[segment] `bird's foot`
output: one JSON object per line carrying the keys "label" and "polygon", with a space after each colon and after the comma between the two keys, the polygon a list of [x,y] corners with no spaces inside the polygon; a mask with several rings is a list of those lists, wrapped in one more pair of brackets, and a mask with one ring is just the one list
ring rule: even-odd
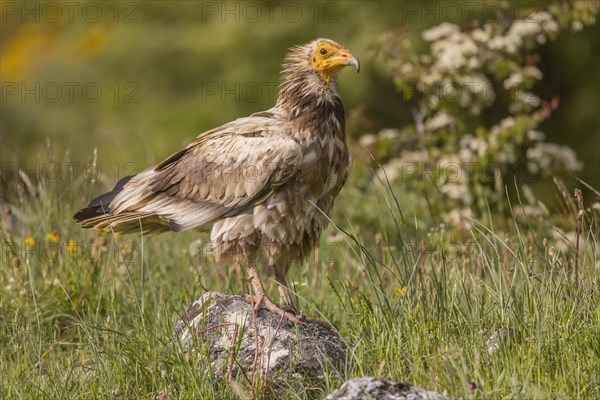
{"label": "bird's foot", "polygon": [[281,316],[289,320],[294,323],[304,323],[306,319],[303,315],[299,315],[295,308],[289,309],[289,307],[282,307],[277,304],[270,299],[265,295],[259,296],[247,294],[245,296],[246,301],[250,304],[253,305],[256,310],[265,309],[269,311],[274,314]]}
{"label": "bird's foot", "polygon": [[287,304],[283,306],[280,306],[271,300],[265,295],[261,296],[246,294],[245,299],[248,303],[253,305],[256,310],[265,309],[276,315],[282,316],[294,323],[306,324],[311,323],[317,324],[331,331],[333,327],[329,322],[321,320],[312,319],[300,313],[293,304]]}
{"label": "bird's foot", "polygon": [[302,316],[302,315],[296,308],[293,304],[285,304],[280,307],[284,310],[298,316]]}

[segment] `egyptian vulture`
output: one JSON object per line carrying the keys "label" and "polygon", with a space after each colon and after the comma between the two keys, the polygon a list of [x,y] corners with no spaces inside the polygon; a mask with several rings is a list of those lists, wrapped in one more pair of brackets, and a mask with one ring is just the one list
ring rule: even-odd
{"label": "egyptian vulture", "polygon": [[[83,227],[126,233],[198,230],[210,231],[217,265],[230,262],[240,262],[246,269],[253,292],[247,299],[256,305],[294,321],[302,320],[292,302],[286,282],[286,272],[293,261],[303,260],[318,243],[322,230],[326,227],[335,199],[348,177],[352,160],[345,138],[345,113],[336,85],[336,76],[346,65],[360,70],[359,61],[343,46],[329,39],[317,39],[307,44],[291,48],[284,61],[281,82],[276,104],[271,109],[240,118],[199,135],[195,141],[158,164],[134,176],[128,176],[119,181],[113,190],[98,197],[73,216]],[[256,268],[256,263],[262,263],[278,282],[282,306],[278,305],[267,296]]]}

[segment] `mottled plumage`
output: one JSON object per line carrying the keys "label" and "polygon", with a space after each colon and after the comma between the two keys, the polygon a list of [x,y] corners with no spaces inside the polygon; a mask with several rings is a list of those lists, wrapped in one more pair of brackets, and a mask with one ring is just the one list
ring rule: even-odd
{"label": "mottled plumage", "polygon": [[248,269],[258,304],[293,319],[294,315],[279,308],[266,297],[254,266],[255,261],[260,260],[275,274],[285,306],[292,308],[285,280],[285,274],[291,262],[304,259],[317,244],[334,202],[350,171],[351,157],[346,144],[344,109],[336,87],[336,73],[347,64],[359,69],[358,61],[343,46],[326,39],[318,39],[305,45],[292,48],[284,61],[281,86],[276,105],[269,110],[238,119],[200,135],[197,140],[159,164],[149,168],[135,176],[125,178],[110,192],[100,196],[74,216],[85,228],[110,229],[119,232],[134,232],[142,229],[147,232],[198,230],[210,230],[217,262],[241,262]]}

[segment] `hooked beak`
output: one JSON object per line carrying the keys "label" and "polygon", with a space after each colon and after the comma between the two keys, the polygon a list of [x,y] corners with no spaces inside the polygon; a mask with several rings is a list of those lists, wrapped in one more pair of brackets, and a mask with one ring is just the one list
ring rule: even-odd
{"label": "hooked beak", "polygon": [[336,65],[341,66],[351,66],[357,70],[357,74],[360,70],[360,62],[350,51],[345,48],[340,48],[338,52],[333,60]]}
{"label": "hooked beak", "polygon": [[328,56],[321,60],[317,61],[313,65],[314,69],[318,72],[325,83],[329,84],[332,78],[344,67],[351,66],[355,68],[359,73],[360,69],[360,61],[355,57],[345,48],[339,48],[334,50],[330,56]]}
{"label": "hooked beak", "polygon": [[353,66],[357,71],[358,74],[360,71],[360,63],[358,59],[356,57],[352,56],[351,58],[347,60],[346,65],[351,66]]}

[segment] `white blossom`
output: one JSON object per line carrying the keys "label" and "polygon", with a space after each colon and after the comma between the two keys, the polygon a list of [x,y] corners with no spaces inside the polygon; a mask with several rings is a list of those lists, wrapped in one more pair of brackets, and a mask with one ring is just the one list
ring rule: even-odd
{"label": "white blossom", "polygon": [[404,75],[408,75],[412,74],[415,70],[415,68],[413,64],[411,63],[403,63],[400,68],[400,72]]}
{"label": "white blossom", "polygon": [[396,158],[391,160],[382,166],[380,170],[378,170],[374,178],[376,183],[390,181],[388,182],[393,182],[403,175],[406,165],[403,160],[399,158]]}
{"label": "white blossom", "polygon": [[539,22],[534,20],[516,20],[511,26],[508,31],[506,36],[517,40],[521,41],[523,37],[533,36],[537,34],[543,30]]}
{"label": "white blossom", "polygon": [[373,179],[375,183],[385,182],[386,179],[392,182],[401,178],[403,182],[416,176],[421,176],[420,172],[430,157],[426,149],[422,150],[412,151],[406,151],[402,152],[399,158],[395,158],[386,163],[377,172]]}
{"label": "white blossom", "polygon": [[513,72],[509,77],[504,80],[503,84],[504,88],[508,90],[516,87],[524,81],[525,77],[532,78],[536,80],[541,80],[543,76],[541,72],[537,67],[533,66],[525,66],[522,70]]}
{"label": "white blossom", "polygon": [[489,31],[485,31],[479,28],[477,28],[471,32],[471,37],[476,41],[484,43],[488,42],[490,38],[490,33]]}
{"label": "white blossom", "polygon": [[553,32],[557,32],[559,29],[559,25],[548,12],[544,11],[538,11],[533,14],[532,19],[533,19],[539,22],[543,30],[548,33]]}
{"label": "white blossom", "polygon": [[476,160],[475,154],[470,149],[466,148],[460,148],[458,152],[458,155],[461,160],[466,163],[471,163]]}
{"label": "white blossom", "polygon": [[359,140],[359,145],[366,148],[369,148],[377,144],[377,136],[373,134],[367,134],[362,136],[361,136]]}
{"label": "white blossom", "polygon": [[557,31],[559,27],[550,14],[542,11],[536,13],[524,20],[518,20],[514,21],[504,36],[496,36],[489,40],[488,47],[493,50],[505,51],[511,54],[515,54],[523,44],[525,38],[535,38],[539,43],[546,40],[546,34]]}
{"label": "white blossom", "polygon": [[442,79],[442,75],[440,73],[437,69],[432,69],[429,74],[426,74],[421,77],[421,82],[427,86],[431,86],[435,84],[441,80]]}
{"label": "white blossom", "polygon": [[460,200],[467,204],[471,204],[470,198],[471,200],[469,188],[466,184],[458,182],[451,182],[440,185],[440,191],[450,199],[455,200]]}
{"label": "white blossom", "polygon": [[447,219],[449,223],[460,229],[468,230],[471,229],[471,223],[467,220],[474,217],[471,208],[461,209],[463,210],[454,209],[449,212],[446,219]]}
{"label": "white blossom", "polygon": [[438,105],[440,100],[438,95],[431,95],[429,99],[429,107],[433,109],[435,109]]}
{"label": "white blossom", "polygon": [[473,56],[469,58],[466,65],[469,70],[473,70],[477,69],[481,67],[481,63],[480,58],[476,57],[477,56]]}
{"label": "white blossom", "polygon": [[503,85],[506,90],[511,89],[519,85],[523,80],[523,75],[519,72],[513,72],[509,77],[504,80]]}
{"label": "white blossom", "polygon": [[425,149],[421,149],[423,150],[410,151],[406,151],[402,152],[400,157],[404,162],[413,163],[424,163],[429,160],[429,154],[427,150]]}
{"label": "white blossom", "polygon": [[542,73],[537,67],[533,66],[527,66],[523,68],[523,73],[528,76],[531,77],[535,78],[536,80],[540,80],[544,77]]}
{"label": "white blossom", "polygon": [[471,161],[477,158],[483,158],[486,154],[489,148],[489,144],[481,138],[470,134],[466,134],[460,139],[459,144],[461,158],[465,161]]}
{"label": "white blossom", "polygon": [[528,139],[532,141],[541,141],[545,140],[545,134],[542,132],[538,130],[535,130],[531,129],[533,130],[528,130],[527,135]]}
{"label": "white blossom", "polygon": [[379,131],[377,135],[377,139],[380,141],[385,140],[396,140],[400,137],[400,133],[398,129],[393,129],[387,128]]}
{"label": "white blossom", "polygon": [[515,123],[515,121],[513,117],[507,117],[501,120],[496,128],[505,129],[514,127]]}
{"label": "white blossom", "polygon": [[474,41],[468,36],[462,33],[454,33],[448,37],[433,43],[431,47],[432,53],[437,59],[435,67],[441,70],[451,71],[462,67],[466,65],[471,56],[478,53],[478,48]]}
{"label": "white blossom", "polygon": [[471,196],[468,184],[469,177],[467,171],[464,170],[462,161],[455,155],[448,155],[446,156],[442,156],[438,161],[437,166],[438,180],[437,180],[440,191],[450,199],[459,200],[467,204],[471,203]]}
{"label": "white blossom", "polygon": [[521,44],[520,39],[517,43],[514,39],[503,36],[496,36],[491,39],[488,43],[488,47],[493,50],[502,51],[506,51],[507,53],[514,54],[517,52]]}
{"label": "white blossom", "polygon": [[552,168],[557,162],[562,164],[568,171],[575,172],[583,169],[583,164],[577,157],[575,152],[571,148],[552,143],[538,143],[533,147],[528,149],[526,153],[527,159],[534,162],[533,168],[545,170],[552,170]]}
{"label": "white blossom", "polygon": [[459,33],[460,29],[458,25],[446,22],[444,22],[437,26],[431,28],[427,30],[422,33],[422,38],[427,41],[435,41],[448,36],[454,33]]}
{"label": "white blossom", "polygon": [[444,111],[439,111],[433,116],[425,121],[425,127],[427,131],[435,131],[441,129],[445,127],[454,125],[455,121],[455,118],[448,114]]}

